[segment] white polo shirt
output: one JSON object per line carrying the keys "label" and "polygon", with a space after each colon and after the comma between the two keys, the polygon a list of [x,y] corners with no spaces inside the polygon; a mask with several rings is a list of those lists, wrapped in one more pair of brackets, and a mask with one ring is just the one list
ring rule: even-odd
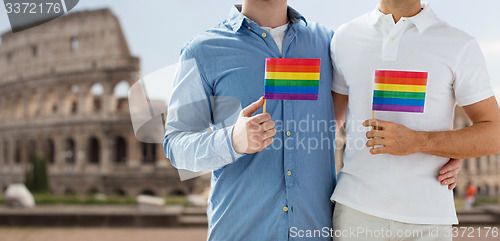
{"label": "white polo shirt", "polygon": [[427,80],[424,109],[422,113],[375,111],[375,118],[402,124],[414,130],[423,131],[443,131],[452,129],[455,103],[461,106],[470,105],[493,96],[483,55],[478,44],[471,36],[449,25],[437,17],[428,4],[422,4],[423,10],[416,16],[409,18],[402,18],[396,25],[391,15],[385,15],[377,9],[340,27],[335,34],[331,46],[331,53],[334,64],[334,77],[332,91],[349,96],[349,100],[346,118],[347,128],[347,138],[344,162],[332,200],[368,214],[379,217],[407,223],[422,224],[458,224],[452,193],[436,179],[439,171],[450,159],[422,153],[418,153],[406,156],[380,155],[371,155],[366,145],[366,132],[371,129],[362,126],[362,122],[372,118],[372,104],[374,93],[375,70],[387,70],[399,72],[427,72]]}

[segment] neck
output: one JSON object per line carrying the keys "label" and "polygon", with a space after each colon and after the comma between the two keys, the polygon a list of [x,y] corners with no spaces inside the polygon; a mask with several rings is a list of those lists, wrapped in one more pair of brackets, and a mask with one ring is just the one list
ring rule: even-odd
{"label": "neck", "polygon": [[378,7],[381,12],[385,14],[392,14],[393,18],[396,23],[403,17],[411,17],[417,15],[421,10],[421,0],[379,0],[379,4]]}
{"label": "neck", "polygon": [[244,0],[242,5],[242,9],[241,13],[258,24],[259,26],[264,27],[268,27],[275,28],[284,25],[288,23],[287,8],[287,0]]}

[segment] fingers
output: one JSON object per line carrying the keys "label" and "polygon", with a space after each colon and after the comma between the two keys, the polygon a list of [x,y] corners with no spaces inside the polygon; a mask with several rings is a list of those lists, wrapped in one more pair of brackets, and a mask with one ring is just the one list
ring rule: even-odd
{"label": "fingers", "polygon": [[454,183],[448,186],[449,191],[450,190],[452,190],[456,188],[457,185],[458,184]]}
{"label": "fingers", "polygon": [[449,185],[447,186],[451,185],[456,184],[456,177],[451,177],[453,178],[444,179],[446,180],[441,181],[441,185],[446,185],[444,186]]}
{"label": "fingers", "polygon": [[450,159],[450,161],[440,170],[439,174],[444,174],[448,172],[456,169],[460,169],[463,163],[463,160],[459,159]]}
{"label": "fingers", "polygon": [[374,155],[388,153],[388,151],[387,147],[376,147],[378,148],[374,148],[370,149],[370,153]]}
{"label": "fingers", "polygon": [[244,108],[241,112],[242,115],[246,117],[250,117],[259,109],[263,106],[264,102],[264,98],[262,97],[256,101]]}
{"label": "fingers", "polygon": [[267,131],[274,128],[275,126],[275,122],[271,120],[270,121],[264,122],[262,125],[263,130],[266,131]]}
{"label": "fingers", "polygon": [[378,146],[376,145],[382,146],[386,144],[386,140],[382,139],[371,139],[367,141],[366,146],[369,147]]}
{"label": "fingers", "polygon": [[262,149],[260,150],[262,150],[272,144],[273,140],[272,136],[271,138],[266,138],[268,139],[264,140]]}
{"label": "fingers", "polygon": [[259,125],[263,123],[271,120],[271,115],[268,113],[261,113],[263,114],[259,114],[250,118],[249,117],[249,121],[253,123],[253,124],[257,124]]}
{"label": "fingers", "polygon": [[371,130],[366,133],[366,137],[369,139],[377,137],[383,137],[381,138],[385,137],[385,132],[380,130]]}
{"label": "fingers", "polygon": [[367,127],[371,126],[375,128],[376,129],[382,128],[386,128],[388,126],[392,124],[392,122],[389,122],[376,119],[369,119],[364,122],[363,121],[363,126]]}
{"label": "fingers", "polygon": [[448,179],[454,177],[456,177],[457,176],[459,172],[459,168],[456,169],[452,170],[450,170],[448,171],[443,174],[439,175],[438,178],[439,181],[444,181],[442,180]]}
{"label": "fingers", "polygon": [[275,128],[271,129],[267,131],[265,131],[263,135],[263,139],[267,139],[272,137],[276,134],[276,130],[274,129]]}

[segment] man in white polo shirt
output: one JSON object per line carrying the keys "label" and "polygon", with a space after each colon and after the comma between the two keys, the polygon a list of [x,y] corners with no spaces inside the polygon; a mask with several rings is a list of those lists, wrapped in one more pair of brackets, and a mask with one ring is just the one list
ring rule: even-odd
{"label": "man in white polo shirt", "polygon": [[[484,59],[478,44],[472,37],[440,20],[428,5],[417,0],[380,0],[377,9],[340,27],[332,40],[331,52],[334,65],[334,78],[332,87],[336,118],[347,120],[347,140],[343,166],[332,198],[336,203],[332,228],[339,231],[336,240],[451,240],[451,225],[458,223],[455,210],[452,191],[441,185],[434,175],[450,158],[463,159],[499,153],[500,149],[500,115],[497,102],[491,89]],[[472,126],[458,130],[452,131],[455,103],[462,106],[472,121]]]}

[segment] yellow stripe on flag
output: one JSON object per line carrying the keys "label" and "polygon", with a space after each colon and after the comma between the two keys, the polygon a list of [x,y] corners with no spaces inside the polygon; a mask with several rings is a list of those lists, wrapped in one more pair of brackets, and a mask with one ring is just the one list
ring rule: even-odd
{"label": "yellow stripe on flag", "polygon": [[294,80],[319,80],[320,78],[320,73],[304,73],[284,72],[266,72],[265,77],[267,79],[275,79]]}
{"label": "yellow stripe on flag", "polygon": [[393,91],[412,92],[426,92],[426,86],[424,85],[406,85],[386,84],[382,84],[376,83],[375,86],[375,90],[386,91]]}

